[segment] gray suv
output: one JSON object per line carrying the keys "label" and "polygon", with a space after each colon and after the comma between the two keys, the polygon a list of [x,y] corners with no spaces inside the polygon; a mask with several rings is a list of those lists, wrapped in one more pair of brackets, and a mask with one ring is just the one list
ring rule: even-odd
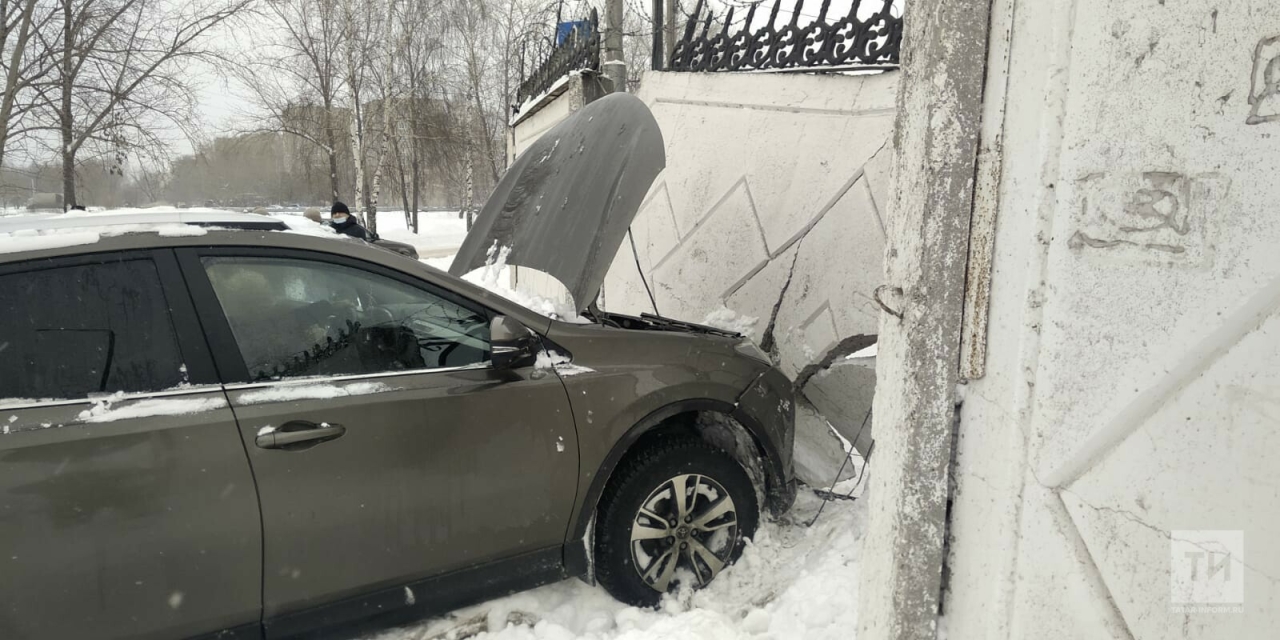
{"label": "gray suv", "polygon": [[[764,511],[782,513],[794,498],[791,458],[793,427],[791,384],[756,348],[737,335],[655,316],[627,317],[581,306],[590,324],[550,319],[447,273],[364,243],[293,230],[259,216],[182,211],[149,216],[18,218],[0,227],[0,638],[273,638],[328,634],[399,623],[571,576],[595,579],[619,599],[649,606],[682,579],[702,586],[735,559]],[[617,225],[609,216],[580,224]]]}

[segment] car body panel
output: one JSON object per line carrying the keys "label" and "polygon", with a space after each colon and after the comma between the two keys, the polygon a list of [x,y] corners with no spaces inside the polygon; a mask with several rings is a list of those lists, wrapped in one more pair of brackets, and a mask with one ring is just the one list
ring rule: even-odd
{"label": "car body panel", "polygon": [[739,398],[731,415],[755,433],[764,453],[763,460],[767,472],[780,482],[771,483],[766,505],[776,516],[789,509],[795,496],[793,459],[795,407],[792,382],[776,368],[770,368],[757,378]]}
{"label": "car body panel", "polygon": [[[781,486],[791,482],[791,450],[784,434],[788,412],[773,418],[754,406],[739,413],[738,403],[743,394],[772,369],[769,365],[736,352],[740,339],[673,331],[635,331],[600,326],[553,322],[548,338],[572,354],[572,365],[590,370],[563,378],[573,407],[579,430],[582,470],[569,540],[580,539],[612,467],[638,433],[677,413],[689,411],[714,411],[737,417],[764,443],[763,452],[779,459],[768,468],[771,483]],[[768,410],[791,405],[790,385],[769,389],[783,395]]]}
{"label": "car body panel", "polygon": [[190,415],[146,417],[90,424],[79,416],[94,405],[88,402],[0,409],[9,434],[0,438],[0,567],[0,636],[7,639],[80,638],[156,638],[182,636],[258,622],[261,604],[261,525],[253,477],[221,389],[115,400],[111,408],[122,412],[143,401],[202,401],[222,407]]}
{"label": "car body panel", "polygon": [[656,120],[643,101],[629,94],[615,93],[584,106],[540,137],[512,164],[489,197],[448,270],[458,277],[481,267],[494,257],[489,255],[495,246],[510,250],[505,262],[543,271],[565,285],[581,312],[596,299],[600,286],[650,186],[665,166],[664,141]]}
{"label": "car body panel", "polygon": [[[252,475],[194,311],[171,252],[163,249],[68,255],[14,263],[12,254],[0,254],[0,276],[22,275],[33,269],[55,269],[148,260],[154,265],[188,380],[182,387],[165,391],[63,399],[0,400],[0,471],[0,605],[0,638],[136,638],[188,636],[211,630],[228,631],[228,637],[244,637],[245,628],[257,629],[261,605],[261,522]],[[123,312],[132,323],[151,322],[133,297]],[[189,415],[162,415],[176,405],[205,409]],[[134,239],[98,248],[143,248]],[[57,326],[74,331],[82,320],[69,317]],[[15,389],[14,381],[0,380],[0,389]]]}
{"label": "car body panel", "polygon": [[[256,478],[263,512],[264,552],[264,617],[269,618],[352,596],[362,590],[393,586],[562,543],[576,489],[577,467],[576,435],[565,392],[554,375],[542,370],[503,371],[480,368],[334,380],[303,380],[235,388],[228,391]],[[265,449],[253,444],[260,430],[292,421],[342,425],[347,432],[337,439],[297,451]],[[349,396],[265,402],[254,398],[307,387],[340,389]]]}
{"label": "car body panel", "polygon": [[[530,367],[498,371],[488,365],[252,382],[201,259],[268,258],[354,268],[376,279],[397,279],[434,296],[449,295],[454,279],[437,271],[432,274],[450,282],[434,285],[413,271],[416,264],[375,250],[359,259],[350,254],[238,246],[178,248],[179,260],[228,385],[228,392],[255,475],[264,516],[264,618],[293,630],[311,619],[304,612],[320,606],[328,619],[363,592],[410,584],[433,576],[561,545],[574,500],[578,473],[577,439],[573,417],[563,386],[552,370]],[[300,422],[343,426],[342,437],[300,450],[264,449],[256,443],[261,432]],[[487,317],[501,312],[486,308]]]}
{"label": "car body panel", "polygon": [[279,638],[324,640],[361,637],[372,632],[443,614],[496,597],[529,589],[568,578],[562,560],[562,546],[557,546],[422,579],[402,585],[364,592],[352,597],[269,619],[264,624],[266,637],[272,640]]}
{"label": "car body panel", "polygon": [[369,241],[373,245],[416,260],[419,256],[415,247],[409,244],[379,237]]}

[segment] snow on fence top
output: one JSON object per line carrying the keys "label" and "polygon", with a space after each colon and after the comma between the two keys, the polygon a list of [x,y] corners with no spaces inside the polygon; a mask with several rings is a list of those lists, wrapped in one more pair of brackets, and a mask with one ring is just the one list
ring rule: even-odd
{"label": "snow on fence top", "polygon": [[[593,8],[588,19],[568,23],[557,35],[556,42],[546,50],[543,62],[523,80],[519,86],[513,103],[516,114],[520,113],[524,105],[537,96],[545,95],[555,84],[576,71],[587,70],[600,71],[600,39],[598,13]],[[526,51],[522,45],[521,57],[523,61]]]}

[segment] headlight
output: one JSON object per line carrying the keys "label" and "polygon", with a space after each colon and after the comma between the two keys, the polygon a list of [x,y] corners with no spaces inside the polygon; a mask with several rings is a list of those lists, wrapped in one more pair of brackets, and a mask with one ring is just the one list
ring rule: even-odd
{"label": "headlight", "polygon": [[772,361],[766,352],[749,339],[744,339],[735,346],[735,350],[740,354],[758,361],[762,363],[772,365]]}

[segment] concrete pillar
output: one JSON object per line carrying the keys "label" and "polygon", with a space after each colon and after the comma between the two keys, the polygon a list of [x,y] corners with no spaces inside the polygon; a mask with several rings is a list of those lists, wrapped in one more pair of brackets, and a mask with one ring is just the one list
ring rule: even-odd
{"label": "concrete pillar", "polygon": [[605,26],[603,43],[602,70],[604,76],[612,82],[612,92],[626,92],[627,68],[623,53],[623,0],[607,0],[605,10]]}
{"label": "concrete pillar", "polygon": [[934,640],[941,595],[958,368],[968,246],[986,60],[990,0],[913,0],[905,27],[892,185],[887,217],[886,285],[877,292],[887,311],[881,315],[874,406],[876,445],[871,473],[870,524],[862,554],[858,639],[863,640]]}

